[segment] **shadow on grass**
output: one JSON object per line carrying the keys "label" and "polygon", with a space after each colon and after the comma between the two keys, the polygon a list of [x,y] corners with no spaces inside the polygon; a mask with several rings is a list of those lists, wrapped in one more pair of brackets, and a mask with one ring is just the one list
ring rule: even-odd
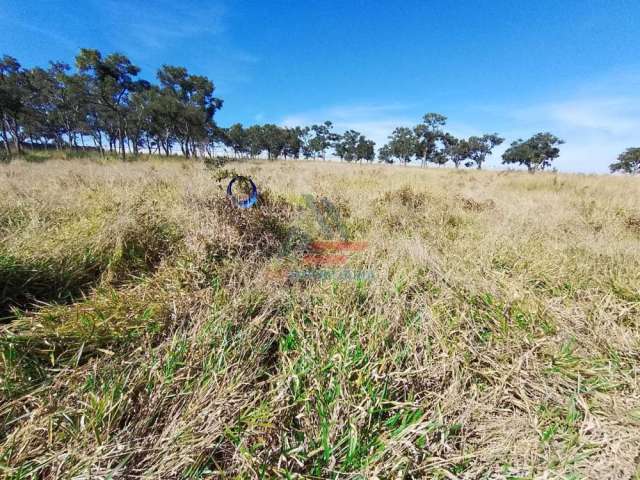
{"label": "shadow on grass", "polygon": [[0,323],[5,323],[11,319],[15,310],[29,310],[42,304],[59,303],[69,303],[75,301],[105,279],[114,284],[123,283],[135,276],[153,273],[164,258],[172,253],[182,237],[180,231],[173,225],[160,222],[154,223],[141,218],[139,224],[124,234],[120,240],[94,252],[88,251],[73,252],[62,257],[50,258],[23,258],[0,252]]}
{"label": "shadow on grass", "polygon": [[0,255],[0,323],[10,320],[14,309],[26,310],[39,303],[66,303],[81,295],[83,291],[91,287],[98,281],[103,270],[103,266],[89,261],[78,264],[73,269],[71,265],[62,265],[46,259],[26,261],[9,255]]}

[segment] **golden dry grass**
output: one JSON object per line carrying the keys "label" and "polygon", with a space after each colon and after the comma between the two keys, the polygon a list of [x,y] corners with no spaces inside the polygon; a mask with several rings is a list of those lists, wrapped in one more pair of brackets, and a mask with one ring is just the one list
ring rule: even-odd
{"label": "golden dry grass", "polygon": [[[637,478],[640,453],[640,389],[638,359],[640,344],[640,180],[635,178],[344,165],[327,162],[246,162],[215,169],[190,161],[95,162],[54,160],[42,163],[0,165],[0,285],[6,320],[0,327],[0,472],[12,478]],[[273,272],[300,271],[308,242],[322,238],[322,231],[304,199],[305,194],[329,198],[343,219],[349,240],[368,241],[368,250],[351,254],[346,269],[373,274],[345,281],[337,277],[291,279]],[[262,193],[259,208],[234,210],[224,198],[226,169],[252,176]]]}

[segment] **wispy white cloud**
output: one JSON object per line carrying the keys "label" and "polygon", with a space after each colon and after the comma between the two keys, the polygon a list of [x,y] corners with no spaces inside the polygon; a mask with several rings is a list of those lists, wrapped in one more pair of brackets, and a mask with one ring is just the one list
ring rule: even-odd
{"label": "wispy white cloud", "polygon": [[[499,131],[510,141],[519,138],[525,138],[539,131],[550,131],[567,142],[561,147],[561,154],[555,164],[558,169],[565,171],[590,172],[605,172],[620,152],[629,147],[640,145],[640,72],[627,71],[612,73],[587,80],[574,86],[573,90],[550,101],[516,105],[500,105],[486,106],[479,109],[488,117],[504,127]],[[490,164],[499,165],[499,155],[495,155]],[[501,153],[505,145],[496,153]]]}
{"label": "wispy white cloud", "polygon": [[123,2],[116,0],[101,0],[93,2],[97,8],[103,15],[102,20],[109,24],[110,30],[114,42],[123,44],[128,48],[154,49],[165,48],[174,42],[204,35],[218,35],[225,31],[224,19],[225,9],[221,3],[211,2],[201,5],[195,6],[189,2],[179,2],[164,0],[155,1],[151,4],[138,0]]}
{"label": "wispy white cloud", "polygon": [[640,97],[612,97],[608,98],[594,98],[578,99],[549,105],[547,109],[550,116],[554,121],[571,129],[580,130],[590,130],[610,136],[624,137],[640,131]]}
{"label": "wispy white cloud", "polygon": [[34,44],[41,42],[48,44],[54,44],[63,50],[70,52],[75,52],[78,47],[74,39],[69,36],[62,30],[51,26],[39,25],[38,18],[32,18],[28,20],[21,19],[19,12],[7,5],[5,9],[4,6],[0,5],[0,45],[6,40],[10,44],[15,42],[14,32],[22,30],[34,39]]}
{"label": "wispy white cloud", "polygon": [[640,145],[640,97],[612,97],[584,97],[540,105],[518,111],[515,116],[520,122],[519,131],[529,128],[530,133],[543,130],[548,130],[561,137],[566,142],[561,149],[561,155],[556,164],[560,170],[591,172],[605,172],[608,166],[620,152],[629,147]]}
{"label": "wispy white cloud", "polygon": [[46,37],[67,49],[75,49],[76,47],[75,43],[69,38],[57,32],[50,29],[42,28],[36,25],[13,18],[11,19],[4,15],[0,15],[0,22],[5,21],[11,24],[12,27],[18,27],[40,36]]}
{"label": "wispy white cloud", "polygon": [[240,48],[232,42],[229,30],[229,12],[224,0],[213,0],[206,2],[163,0],[148,2],[141,0],[132,0],[125,2],[118,0],[92,0],[101,25],[100,30],[109,32],[108,42],[113,50],[125,52],[140,64],[146,74],[150,75],[163,63],[173,63],[187,66],[193,72],[203,74],[215,79],[217,86],[224,86],[227,92],[235,86],[249,84],[253,75],[253,68],[261,61],[257,56]]}
{"label": "wispy white cloud", "polygon": [[569,132],[575,132],[594,135],[603,135],[609,137],[626,137],[635,133],[640,129],[640,96],[618,96],[614,94],[610,96],[582,96],[513,110],[512,116],[517,119],[525,125],[546,123]]}

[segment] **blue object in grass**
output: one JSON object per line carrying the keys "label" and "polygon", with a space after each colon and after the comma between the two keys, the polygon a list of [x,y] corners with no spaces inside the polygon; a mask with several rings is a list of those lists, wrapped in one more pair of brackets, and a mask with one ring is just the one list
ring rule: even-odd
{"label": "blue object in grass", "polygon": [[[232,179],[228,185],[227,190],[227,195],[231,200],[234,205],[239,208],[249,208],[253,206],[257,201],[258,194],[256,185],[250,178],[242,176],[237,176]],[[234,182],[241,180],[249,182],[251,186],[251,193],[248,199],[243,200],[239,200],[232,194],[232,189]]]}

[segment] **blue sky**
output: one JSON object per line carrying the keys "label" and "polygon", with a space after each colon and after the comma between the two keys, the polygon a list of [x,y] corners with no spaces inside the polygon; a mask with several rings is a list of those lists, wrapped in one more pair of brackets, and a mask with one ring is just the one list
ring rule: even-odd
{"label": "blue sky", "polygon": [[[306,124],[332,119],[338,129],[354,128],[373,137],[380,146],[395,126],[416,124],[424,113],[434,111],[448,115],[450,132],[462,136],[497,131],[509,141],[547,129],[567,140],[556,166],[563,171],[603,172],[624,148],[640,145],[640,4],[637,0],[443,1],[335,1],[75,0],[0,0],[0,52],[16,56],[25,66],[44,65],[51,59],[71,62],[81,46],[123,52],[143,69],[142,76],[152,79],[157,68],[164,63],[182,65],[213,80],[225,104],[217,119],[221,125],[271,122],[283,125]],[[488,162],[490,166],[500,165],[497,156]]]}

